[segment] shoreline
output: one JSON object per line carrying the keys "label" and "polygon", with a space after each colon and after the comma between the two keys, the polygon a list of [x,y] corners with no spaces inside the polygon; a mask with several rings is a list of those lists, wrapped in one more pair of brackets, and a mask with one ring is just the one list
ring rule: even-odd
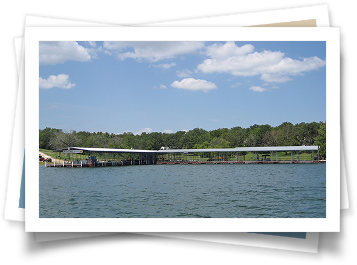
{"label": "shoreline", "polygon": [[[54,158],[51,156],[47,155],[44,153],[40,151],[39,150],[39,155],[40,155],[45,158],[51,158],[52,160],[52,162],[61,163],[63,163],[64,160],[59,160],[61,159]],[[40,165],[43,164],[45,164],[45,162],[39,161]]]}

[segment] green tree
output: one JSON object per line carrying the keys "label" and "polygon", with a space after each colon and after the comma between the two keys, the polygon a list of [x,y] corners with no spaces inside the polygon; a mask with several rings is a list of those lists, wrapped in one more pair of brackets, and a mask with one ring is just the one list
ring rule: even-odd
{"label": "green tree", "polygon": [[288,122],[285,122],[283,123],[277,127],[277,145],[280,146],[290,146],[299,145],[299,143],[296,136],[296,129],[294,125],[292,123]]}
{"label": "green tree", "polygon": [[148,150],[152,150],[153,148],[153,144],[151,140],[147,140],[146,145],[146,149]]}
{"label": "green tree", "polygon": [[50,143],[51,139],[55,133],[63,132],[61,131],[63,130],[52,128],[47,127],[43,130],[39,130],[39,148],[44,149],[51,149],[51,147]]}
{"label": "green tree", "polygon": [[216,137],[212,139],[210,143],[211,148],[229,148],[230,144],[229,142],[221,137],[220,138]]}
{"label": "green tree", "polygon": [[245,141],[245,146],[262,146],[263,144],[263,139],[267,132],[271,131],[272,127],[269,125],[268,124],[264,125],[259,125],[255,124],[249,128],[248,132],[248,136]]}
{"label": "green tree", "polygon": [[[150,143],[150,149],[153,150],[158,150],[163,146],[162,135],[161,133],[157,132],[151,132],[153,133],[146,134],[147,144]],[[150,140],[150,142],[147,141]]]}
{"label": "green tree", "polygon": [[275,130],[269,130],[271,131],[266,131],[266,132],[262,139],[262,146],[276,146],[277,140],[277,131]]}
{"label": "green tree", "polygon": [[186,133],[186,131],[178,131],[172,135],[172,144],[173,144],[172,148],[176,148],[179,149],[183,148],[183,139]]}
{"label": "green tree", "polygon": [[[144,132],[139,135],[135,135],[129,131],[122,134],[116,134],[105,132],[89,132],[81,131],[77,133],[74,131],[64,132],[60,129],[48,128],[39,131],[39,148],[52,149],[58,149],[70,146],[95,147],[103,148],[107,147],[111,148],[138,149],[144,149],[157,150],[164,146],[174,149],[191,148],[202,149],[209,148],[223,148],[249,146],[274,146],[311,145],[319,142],[320,147],[324,148],[326,133],[323,137],[323,127],[327,124],[314,122],[308,123],[302,122],[294,125],[289,122],[285,122],[275,128],[267,124],[263,125],[255,124],[247,128],[237,126],[230,129],[224,128],[209,131],[199,128],[195,128],[189,131],[178,131],[174,133],[166,133],[154,132],[148,133]],[[325,154],[326,150],[321,153]]]}
{"label": "green tree", "polygon": [[193,148],[195,144],[200,144],[204,142],[207,131],[203,129],[197,128],[194,129],[189,131],[182,137],[182,144],[184,148]]}
{"label": "green tree", "polygon": [[314,145],[318,145],[320,147],[319,150],[320,156],[324,156],[322,157],[326,158],[326,123],[320,123],[320,126],[318,130],[318,134],[315,139],[314,141]]}
{"label": "green tree", "polygon": [[198,143],[194,145],[193,149],[206,149],[210,148],[210,144],[206,141],[201,144],[198,144]]}
{"label": "green tree", "polygon": [[50,146],[52,150],[65,148],[72,147],[76,146],[80,144],[80,138],[76,136],[76,131],[72,130],[71,130],[67,132],[66,133],[61,131],[55,132],[52,136],[50,142]]}
{"label": "green tree", "polygon": [[211,138],[215,138],[215,137],[217,138],[222,136],[228,133],[229,132],[228,128],[221,128],[214,130],[210,131]]}

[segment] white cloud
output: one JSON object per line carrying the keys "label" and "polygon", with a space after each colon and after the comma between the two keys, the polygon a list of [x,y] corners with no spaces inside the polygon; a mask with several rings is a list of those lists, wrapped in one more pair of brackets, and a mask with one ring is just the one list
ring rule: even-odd
{"label": "white cloud", "polygon": [[115,50],[119,59],[123,60],[127,58],[132,58],[138,61],[147,60],[145,61],[156,62],[163,59],[174,58],[179,55],[181,55],[195,52],[200,49],[204,48],[204,42],[184,41],[173,42],[167,41],[126,41],[122,42],[103,42],[103,48],[114,52]]}
{"label": "white cloud", "polygon": [[201,90],[205,92],[207,92],[210,90],[216,89],[218,87],[213,83],[205,80],[190,78],[186,78],[188,79],[184,79],[181,81],[174,81],[171,85],[171,87],[182,89],[185,89],[195,91]]}
{"label": "white cloud", "polygon": [[87,42],[89,46],[94,47],[98,46],[97,45],[95,41],[89,41]]}
{"label": "white cloud", "polygon": [[169,64],[165,64],[151,65],[154,67],[159,68],[168,69],[174,66],[176,66],[176,64],[177,63],[173,62]]}
{"label": "white cloud", "polygon": [[268,74],[264,73],[266,74],[262,74],[260,79],[267,82],[272,83],[281,83],[292,80],[292,79],[287,76],[276,74]]}
{"label": "white cloud", "polygon": [[210,57],[197,66],[197,70],[207,74],[212,73],[228,73],[234,76],[252,76],[261,75],[261,79],[267,82],[280,82],[280,83],[292,80],[289,76],[298,75],[308,71],[316,70],[326,65],[326,62],[318,57],[303,58],[302,60],[297,60],[285,57],[284,53],[277,51],[270,51],[254,52],[254,46],[249,44],[239,47],[233,42],[228,42],[224,44],[214,44],[206,48],[206,55]]}
{"label": "white cloud", "polygon": [[41,65],[51,65],[64,63],[64,62],[69,60],[78,61],[89,61],[91,58],[90,54],[90,50],[85,48],[74,41],[41,41],[39,44],[39,61]]}
{"label": "white cloud", "polygon": [[266,88],[263,88],[259,86],[253,86],[248,89],[255,91],[256,92],[263,92],[267,90]]}
{"label": "white cloud", "polygon": [[303,72],[314,70],[316,70],[321,67],[325,66],[326,62],[315,56],[313,57],[308,58],[304,58],[301,60],[295,60],[290,58],[286,58],[282,59],[279,63],[275,65],[267,66],[265,70],[268,73],[275,73],[290,74],[294,75],[299,74]]}
{"label": "white cloud", "polygon": [[39,77],[39,87],[43,89],[47,89],[51,88],[56,87],[63,89],[69,89],[73,88],[76,84],[74,83],[72,84],[69,80],[69,76],[65,74],[60,74],[56,76],[55,75],[51,75],[46,79]]}
{"label": "white cloud", "polygon": [[176,71],[177,76],[180,77],[189,77],[192,73],[193,72],[187,69],[182,69],[184,70],[179,71],[181,70]]}
{"label": "white cloud", "polygon": [[154,86],[153,89],[164,89],[168,88],[164,85],[162,84],[161,83],[159,87]]}
{"label": "white cloud", "polygon": [[277,64],[281,61],[284,55],[283,53],[279,52],[264,51],[260,53],[256,52],[240,56],[234,56],[226,58],[217,58],[207,59],[201,64],[197,68],[204,73],[229,73],[235,76],[254,76],[265,72],[266,67]]}
{"label": "white cloud", "polygon": [[254,51],[254,46],[250,44],[247,44],[241,47],[235,46],[237,45],[233,42],[227,42],[224,44],[216,43],[212,45],[207,47],[206,54],[211,57],[214,58],[219,59],[223,59],[228,58],[234,56],[239,56],[244,55],[250,53]]}
{"label": "white cloud", "polygon": [[173,130],[165,130],[162,132],[167,133],[173,133]]}

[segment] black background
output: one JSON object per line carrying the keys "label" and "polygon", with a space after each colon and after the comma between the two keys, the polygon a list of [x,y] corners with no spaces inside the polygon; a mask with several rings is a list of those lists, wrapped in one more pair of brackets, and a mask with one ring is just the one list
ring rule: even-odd
{"label": "black background", "polygon": [[[3,68],[1,77],[2,97],[1,112],[3,132],[1,158],[2,165],[1,184],[1,197],[4,204],[6,199],[7,180],[16,103],[17,77],[13,38],[22,36],[24,32],[25,15],[32,15],[107,23],[121,25],[130,25],[173,20],[223,15],[286,8],[325,4],[329,4],[330,21],[331,27],[341,27],[341,123],[344,146],[350,203],[350,210],[341,211],[341,233],[320,233],[318,254],[314,254],[250,247],[167,238],[126,233],[121,234],[39,243],[35,243],[35,233],[25,233],[25,224],[20,222],[4,221],[1,216],[2,254],[20,262],[38,261],[53,262],[112,262],[119,263],[160,262],[171,263],[176,261],[180,263],[209,262],[229,263],[248,262],[304,262],[329,261],[332,257],[339,261],[351,258],[355,249],[354,244],[356,234],[353,226],[354,196],[351,190],[355,182],[352,171],[355,155],[353,151],[354,143],[354,124],[356,112],[353,107],[354,103],[355,81],[348,77],[354,77],[356,52],[354,37],[356,31],[354,27],[355,11],[350,2],[330,1],[326,2],[312,1],[225,1],[221,2],[207,1],[160,1],[155,2],[129,1],[61,1],[31,2],[19,3],[13,2],[2,2],[1,30],[3,31],[1,45]],[[22,158],[18,158],[20,167],[22,164]]]}

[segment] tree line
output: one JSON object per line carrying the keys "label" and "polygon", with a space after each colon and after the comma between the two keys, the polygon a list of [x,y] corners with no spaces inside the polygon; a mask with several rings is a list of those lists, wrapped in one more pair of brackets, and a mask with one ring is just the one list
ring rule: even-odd
{"label": "tree line", "polygon": [[273,146],[292,146],[315,145],[320,146],[320,154],[326,158],[326,123],[322,122],[314,122],[308,123],[302,122],[295,125],[289,122],[285,122],[278,126],[274,127],[267,124],[263,125],[254,124],[248,128],[243,128],[238,126],[230,129],[224,128],[208,131],[200,128],[196,128],[188,131],[178,131],[174,133],[168,133],[154,132],[148,133],[144,132],[139,135],[135,135],[130,132],[119,134],[104,132],[68,131],[48,127],[39,131],[39,148],[44,149],[55,150],[65,148],[72,146],[83,147],[112,148],[154,150],[158,150],[162,147],[167,147],[173,149],[196,149],[219,148],[250,147]]}

